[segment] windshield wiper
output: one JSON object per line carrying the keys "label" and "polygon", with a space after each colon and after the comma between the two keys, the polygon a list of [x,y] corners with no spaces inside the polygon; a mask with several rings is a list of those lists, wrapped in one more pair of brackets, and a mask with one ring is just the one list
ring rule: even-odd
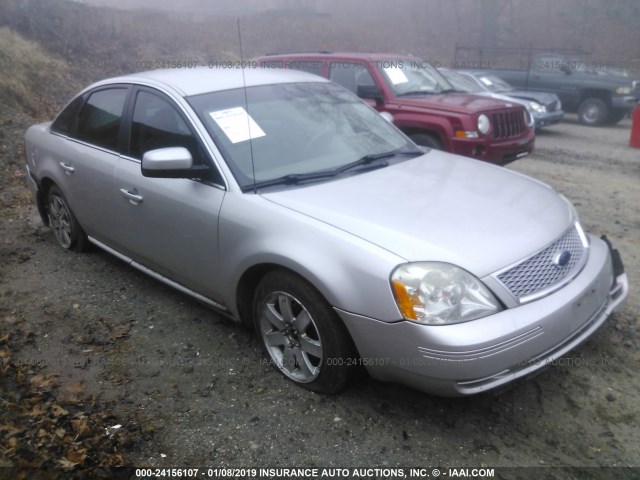
{"label": "windshield wiper", "polygon": [[327,171],[322,171],[300,174],[290,174],[273,179],[254,183],[246,186],[246,190],[281,185],[296,185],[307,181],[311,181],[334,177],[339,173],[334,170],[325,170]]}
{"label": "windshield wiper", "polygon": [[[348,164],[334,169],[300,174],[290,174],[280,177],[251,184],[243,188],[244,191],[281,185],[297,185],[305,182],[325,179],[335,177],[343,173],[356,168],[361,167],[358,171],[361,172],[381,168],[388,166],[386,159],[399,155],[404,155],[418,156],[423,154],[424,152],[414,149],[409,150],[397,150],[364,156],[354,162]],[[380,160],[386,160],[382,162],[377,162]]]}
{"label": "windshield wiper", "polygon": [[[359,167],[370,164],[379,160],[387,159],[399,155],[409,155],[416,156],[421,155],[424,153],[417,150],[397,150],[375,154],[370,154],[362,157],[354,162],[351,163],[337,169],[340,173]],[[389,163],[385,161],[375,165],[376,168],[385,167]]]}

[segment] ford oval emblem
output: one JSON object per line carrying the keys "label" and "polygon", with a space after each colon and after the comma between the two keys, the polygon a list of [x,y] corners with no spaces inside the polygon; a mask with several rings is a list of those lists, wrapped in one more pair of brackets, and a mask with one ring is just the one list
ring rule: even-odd
{"label": "ford oval emblem", "polygon": [[572,256],[571,252],[570,252],[566,250],[565,251],[559,252],[553,257],[553,262],[556,267],[560,268],[564,267],[568,265]]}

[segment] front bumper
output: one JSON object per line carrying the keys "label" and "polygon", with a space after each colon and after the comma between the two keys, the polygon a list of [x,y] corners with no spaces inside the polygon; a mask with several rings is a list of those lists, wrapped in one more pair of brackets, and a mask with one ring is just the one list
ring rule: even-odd
{"label": "front bumper", "polygon": [[558,110],[558,111],[542,113],[534,113],[535,127],[538,128],[553,125],[559,123],[563,119],[564,115],[564,110]]}
{"label": "front bumper", "polygon": [[485,161],[499,165],[505,165],[518,159],[529,155],[533,150],[535,142],[535,133],[533,129],[529,129],[525,136],[515,139],[499,140],[488,138],[474,139],[456,138],[452,139],[452,152],[461,155]]}
{"label": "front bumper", "polygon": [[606,243],[591,237],[590,256],[583,270],[570,284],[542,299],[477,320],[454,325],[430,326],[407,321],[387,323],[338,310],[358,349],[363,363],[372,377],[380,380],[399,382],[426,392],[446,396],[458,396],[474,394],[495,388],[548,366],[590,337],[621,304],[629,293],[626,274],[618,272],[615,279],[611,253]]}
{"label": "front bumper", "polygon": [[616,110],[625,110],[630,112],[640,100],[640,98],[633,95],[626,95],[622,96],[614,95],[611,100],[612,107]]}

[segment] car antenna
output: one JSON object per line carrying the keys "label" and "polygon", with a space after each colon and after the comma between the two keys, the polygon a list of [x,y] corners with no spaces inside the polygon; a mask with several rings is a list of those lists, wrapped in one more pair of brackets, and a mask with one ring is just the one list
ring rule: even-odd
{"label": "car antenna", "polygon": [[240,65],[242,73],[243,86],[245,109],[247,116],[247,125],[248,131],[251,162],[254,190],[257,195],[256,180],[252,138],[251,129],[251,118],[249,114],[248,100],[245,73],[245,66],[243,51],[241,30],[239,17],[237,20],[237,27],[239,43],[240,57],[241,60]]}

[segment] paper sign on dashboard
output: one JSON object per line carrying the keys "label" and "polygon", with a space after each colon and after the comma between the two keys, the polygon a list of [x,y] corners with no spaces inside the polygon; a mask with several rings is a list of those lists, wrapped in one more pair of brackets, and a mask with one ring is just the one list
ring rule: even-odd
{"label": "paper sign on dashboard", "polygon": [[252,139],[258,138],[267,135],[242,106],[229,109],[223,110],[208,113],[233,144]]}

